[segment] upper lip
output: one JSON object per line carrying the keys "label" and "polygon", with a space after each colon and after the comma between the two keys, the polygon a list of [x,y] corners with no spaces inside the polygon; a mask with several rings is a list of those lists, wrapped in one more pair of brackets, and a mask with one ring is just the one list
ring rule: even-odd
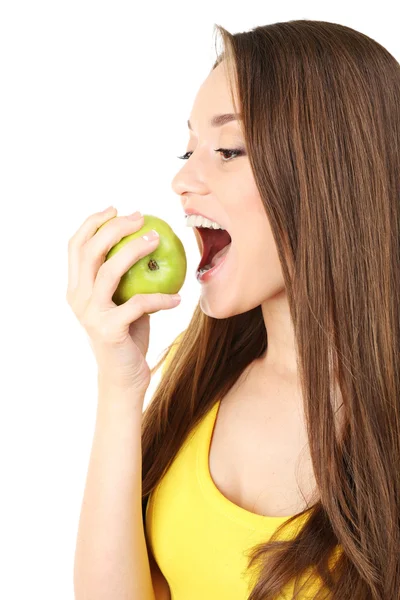
{"label": "upper lip", "polygon": [[225,229],[227,229],[223,222],[220,220],[209,215],[207,215],[203,212],[193,208],[188,208],[184,209],[185,214],[189,216],[189,215],[193,215],[193,214],[202,216],[212,221],[215,221]]}

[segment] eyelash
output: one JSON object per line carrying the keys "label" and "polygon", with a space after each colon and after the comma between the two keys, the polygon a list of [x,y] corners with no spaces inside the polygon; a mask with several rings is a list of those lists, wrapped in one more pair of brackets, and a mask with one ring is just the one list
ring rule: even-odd
{"label": "eyelash", "polygon": [[[237,156],[233,158],[236,158],[242,156],[245,154],[243,150],[239,149],[230,149],[221,148],[214,150],[215,152],[228,153],[233,153]],[[193,154],[193,152],[192,152],[187,151],[183,156],[179,156],[177,157],[184,160],[188,160],[190,157],[186,156],[189,154]],[[231,159],[232,161],[232,158],[228,159],[221,162],[230,162]]]}

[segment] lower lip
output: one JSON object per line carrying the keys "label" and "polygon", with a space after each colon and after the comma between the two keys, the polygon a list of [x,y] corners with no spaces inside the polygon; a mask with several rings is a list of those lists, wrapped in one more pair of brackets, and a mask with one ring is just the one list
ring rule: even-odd
{"label": "lower lip", "polygon": [[196,274],[197,280],[201,283],[205,283],[212,279],[220,270],[224,264],[231,250],[231,247],[226,254],[225,254],[220,262],[211,269],[200,275],[199,275],[197,271],[196,270]]}

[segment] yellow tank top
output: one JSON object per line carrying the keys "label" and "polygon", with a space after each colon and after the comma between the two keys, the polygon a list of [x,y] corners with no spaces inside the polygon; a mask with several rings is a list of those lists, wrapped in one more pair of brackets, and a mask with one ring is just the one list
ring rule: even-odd
{"label": "yellow tank top", "polygon": [[[246,571],[249,560],[245,553],[257,544],[267,541],[275,529],[289,517],[264,516],[250,512],[227,499],[216,486],[209,472],[209,449],[220,403],[219,400],[195,428],[183,444],[170,467],[149,497],[146,512],[146,532],[153,556],[168,582],[171,592],[171,600],[247,600],[251,589],[255,584],[254,571]],[[312,600],[318,588],[314,579],[300,600]],[[291,600],[293,595],[293,583],[282,592],[280,600]],[[291,535],[295,535],[299,522],[291,526]],[[172,358],[169,354],[163,369],[163,373]]]}

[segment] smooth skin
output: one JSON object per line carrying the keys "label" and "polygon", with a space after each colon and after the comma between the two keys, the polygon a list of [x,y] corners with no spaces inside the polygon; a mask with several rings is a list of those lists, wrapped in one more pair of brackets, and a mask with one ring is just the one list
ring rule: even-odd
{"label": "smooth skin", "polygon": [[220,147],[232,149],[246,147],[240,121],[233,121],[215,129],[208,124],[211,117],[217,114],[234,112],[223,61],[205,80],[196,96],[190,119],[194,132],[189,131],[190,140],[186,151],[193,152],[173,179],[172,188],[180,197],[183,208],[190,206],[215,216],[225,223],[232,238],[232,244],[228,258],[220,274],[209,283],[201,286],[201,308],[205,314],[220,319],[243,313],[261,305],[265,324],[268,334],[268,351],[261,365],[295,381],[297,373],[294,335],[281,267],[271,229],[253,175],[248,155],[225,159],[223,155],[214,151]]}
{"label": "smooth skin", "polygon": [[[232,245],[224,265],[216,276],[201,286],[200,306],[205,314],[220,319],[243,313],[261,305],[263,317],[268,336],[268,348],[265,355],[252,363],[221,402],[213,434],[209,460],[212,477],[219,490],[229,499],[250,511],[269,516],[288,516],[304,509],[307,501],[311,501],[316,485],[309,452],[301,389],[299,383],[293,328],[281,265],[269,222],[253,174],[248,156],[224,155],[214,151],[219,148],[246,150],[241,121],[233,121],[216,128],[210,125],[211,118],[218,114],[238,112],[239,102],[235,91],[236,108],[232,102],[223,61],[208,76],[197,93],[190,117],[191,127],[187,151],[191,154],[172,181],[172,188],[180,197],[184,209],[189,207],[212,216],[227,228],[232,238]],[[201,241],[195,231],[200,250]]]}

